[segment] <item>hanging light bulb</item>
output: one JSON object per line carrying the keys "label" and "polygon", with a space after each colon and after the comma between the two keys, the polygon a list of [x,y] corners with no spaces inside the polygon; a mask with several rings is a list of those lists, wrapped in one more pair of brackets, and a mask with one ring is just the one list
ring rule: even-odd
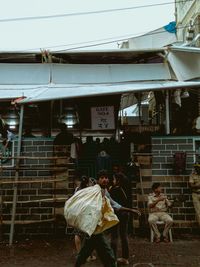
{"label": "hanging light bulb", "polygon": [[19,124],[19,116],[16,112],[15,109],[11,109],[4,115],[2,115],[3,121],[4,119],[5,124],[7,124],[10,129],[15,129]]}
{"label": "hanging light bulb", "polygon": [[78,122],[78,118],[77,113],[73,107],[67,107],[64,109],[64,113],[60,116],[59,121],[60,123],[64,123],[69,128],[73,128]]}

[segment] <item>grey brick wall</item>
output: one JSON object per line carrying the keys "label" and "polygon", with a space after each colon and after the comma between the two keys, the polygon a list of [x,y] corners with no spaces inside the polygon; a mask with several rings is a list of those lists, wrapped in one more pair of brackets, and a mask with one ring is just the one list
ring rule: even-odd
{"label": "grey brick wall", "polygon": [[[34,235],[43,234],[41,235],[54,234],[56,230],[63,233],[65,229],[65,222],[63,216],[63,208],[65,200],[54,200],[57,198],[61,198],[66,199],[72,193],[74,185],[73,186],[74,165],[67,160],[55,160],[51,158],[55,155],[53,145],[53,139],[49,138],[28,138],[22,140],[22,154],[25,158],[20,161],[19,181],[26,181],[28,182],[18,184],[17,197],[16,219],[15,234],[20,235],[25,234]],[[14,180],[15,176],[15,172],[14,167],[4,167],[1,171],[1,183],[2,201],[3,213],[2,211],[3,234],[7,236],[10,228],[11,212],[12,211],[13,183],[8,183]],[[56,156],[69,156],[70,147],[66,147],[64,151],[56,152]],[[17,146],[17,139],[14,143],[15,156],[16,156]],[[65,179],[65,181],[59,182],[50,181],[56,179]],[[40,201],[43,199],[51,199],[46,201]],[[58,171],[58,168],[62,168],[63,169]],[[47,219],[51,222],[46,222]]]}
{"label": "grey brick wall", "polygon": [[192,165],[194,161],[194,151],[195,151],[193,139],[192,137],[184,137],[180,136],[182,137],[152,137],[152,150],[153,158],[152,175],[174,175],[173,168],[174,159],[173,157],[176,151],[177,152],[186,152],[187,156],[186,167],[186,171],[183,175],[188,175],[190,174],[192,169]]}
{"label": "grey brick wall", "polygon": [[[66,224],[63,217],[63,211],[64,201],[53,201],[37,202],[41,199],[48,199],[53,197],[66,198],[73,192],[73,186],[74,166],[62,160],[56,161],[48,158],[54,156],[53,145],[53,139],[49,138],[28,138],[23,140],[22,145],[22,156],[31,158],[26,158],[21,161],[20,181],[34,181],[39,179],[43,181],[36,183],[18,184],[18,201],[16,213],[16,218],[15,235],[35,235],[64,234]],[[157,137],[152,137],[152,158],[148,156],[140,158],[141,167],[141,177],[144,193],[144,199],[141,193],[141,186],[140,182],[133,182],[132,188],[133,194],[133,206],[143,209],[143,199],[146,205],[148,192],[151,192],[151,186],[153,182],[162,182],[165,191],[169,198],[177,198],[184,195],[184,202],[177,202],[171,211],[175,222],[175,228],[191,230],[198,228],[190,189],[188,185],[188,181],[194,159],[192,153],[194,152],[193,141],[193,137]],[[0,183],[3,203],[3,234],[6,238],[9,233],[11,214],[13,190],[13,184],[11,183]],[[187,158],[187,166],[185,175],[173,175],[173,154],[178,151],[185,151],[188,153]],[[2,168],[0,174],[1,178],[1,182],[6,182],[14,180],[15,172],[12,167]],[[67,164],[68,170],[60,172],[55,172],[55,165],[59,167]],[[55,183],[46,180],[55,179],[67,179],[63,182]],[[17,140],[14,144],[15,156],[17,149]],[[64,151],[64,155],[69,155],[69,148]],[[44,159],[39,159],[36,157],[44,157]],[[136,227],[139,222],[135,220]],[[52,222],[46,222],[46,220],[52,220]],[[35,199],[35,203],[30,201]]]}
{"label": "grey brick wall", "polygon": [[[189,174],[191,173],[194,160],[194,153],[195,149],[194,144],[194,139],[198,137],[186,137],[188,136],[174,137],[171,136],[167,137],[157,137],[152,137],[152,182],[161,182],[164,187],[166,193],[168,197],[172,199],[176,198],[184,200],[183,202],[177,201],[174,207],[171,211],[173,217],[175,221],[175,227],[180,228],[190,228],[191,230],[198,227],[195,215],[195,211],[193,205],[191,191],[188,184],[189,178]],[[174,156],[173,158],[175,152],[186,152],[186,172],[180,175],[175,175],[173,170]]]}

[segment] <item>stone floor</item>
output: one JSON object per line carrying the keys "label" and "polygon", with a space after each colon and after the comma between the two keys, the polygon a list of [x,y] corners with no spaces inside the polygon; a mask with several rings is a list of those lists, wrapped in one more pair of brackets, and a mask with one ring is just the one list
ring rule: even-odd
{"label": "stone floor", "polygon": [[[74,267],[75,255],[74,245],[72,237],[66,237],[62,239],[55,239],[31,240],[27,239],[22,241],[15,242],[14,246],[11,249],[6,242],[0,243],[0,266],[3,267],[57,267]],[[200,237],[195,235],[196,236],[185,236],[174,240],[174,242],[169,244],[161,243],[160,244],[150,243],[148,239],[138,237],[129,239],[130,253],[130,266],[135,267],[200,267]],[[98,267],[103,266],[98,259],[96,261],[83,265],[89,267]],[[120,250],[119,255],[120,257]]]}

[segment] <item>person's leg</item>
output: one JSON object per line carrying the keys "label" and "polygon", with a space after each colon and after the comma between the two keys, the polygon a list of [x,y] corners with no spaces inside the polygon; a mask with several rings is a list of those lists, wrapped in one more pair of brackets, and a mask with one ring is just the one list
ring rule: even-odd
{"label": "person's leg", "polygon": [[118,224],[111,228],[111,247],[113,250],[115,257],[116,259],[117,257],[118,240],[119,226],[120,223],[118,223]]}
{"label": "person's leg", "polygon": [[193,200],[193,204],[195,209],[197,221],[198,221],[200,227],[200,194],[194,193],[192,195]]}
{"label": "person's leg", "polygon": [[93,235],[89,238],[85,238],[83,242],[83,244],[77,256],[76,260],[75,267],[79,267],[85,263],[87,259],[91,254],[94,249],[95,243],[95,236]]}
{"label": "person's leg", "polygon": [[129,253],[128,236],[128,214],[127,214],[120,216],[120,226],[119,224],[120,232],[121,245],[122,251],[122,258],[127,259],[127,261],[129,257]]}
{"label": "person's leg", "polygon": [[165,222],[165,225],[163,233],[164,241],[168,241],[168,234],[169,230],[173,224],[173,221],[172,217],[168,214],[167,213],[163,213],[160,217],[160,220]]}
{"label": "person's leg", "polygon": [[161,235],[158,229],[156,222],[158,221],[159,217],[156,213],[150,213],[149,216],[148,221],[150,226],[154,232],[155,236],[157,241],[159,241]]}
{"label": "person's leg", "polygon": [[81,248],[81,237],[80,236],[76,234],[74,238],[75,242],[76,251],[78,254]]}
{"label": "person's leg", "polygon": [[113,251],[110,246],[108,242],[104,236],[103,234],[97,234],[99,235],[95,235],[94,243],[95,245],[94,247],[96,251],[99,256],[100,259],[103,264],[104,267],[116,267],[116,260]]}
{"label": "person's leg", "polygon": [[132,238],[134,236],[134,232],[133,221],[134,218],[132,213],[129,214],[128,223],[128,236],[129,234]]}

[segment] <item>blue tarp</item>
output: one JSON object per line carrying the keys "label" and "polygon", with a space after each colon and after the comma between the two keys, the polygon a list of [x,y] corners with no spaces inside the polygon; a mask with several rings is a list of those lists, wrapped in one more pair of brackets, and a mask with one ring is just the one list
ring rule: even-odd
{"label": "blue tarp", "polygon": [[171,33],[176,33],[176,22],[174,21],[172,22],[171,22],[165,26],[164,27],[165,30]]}

